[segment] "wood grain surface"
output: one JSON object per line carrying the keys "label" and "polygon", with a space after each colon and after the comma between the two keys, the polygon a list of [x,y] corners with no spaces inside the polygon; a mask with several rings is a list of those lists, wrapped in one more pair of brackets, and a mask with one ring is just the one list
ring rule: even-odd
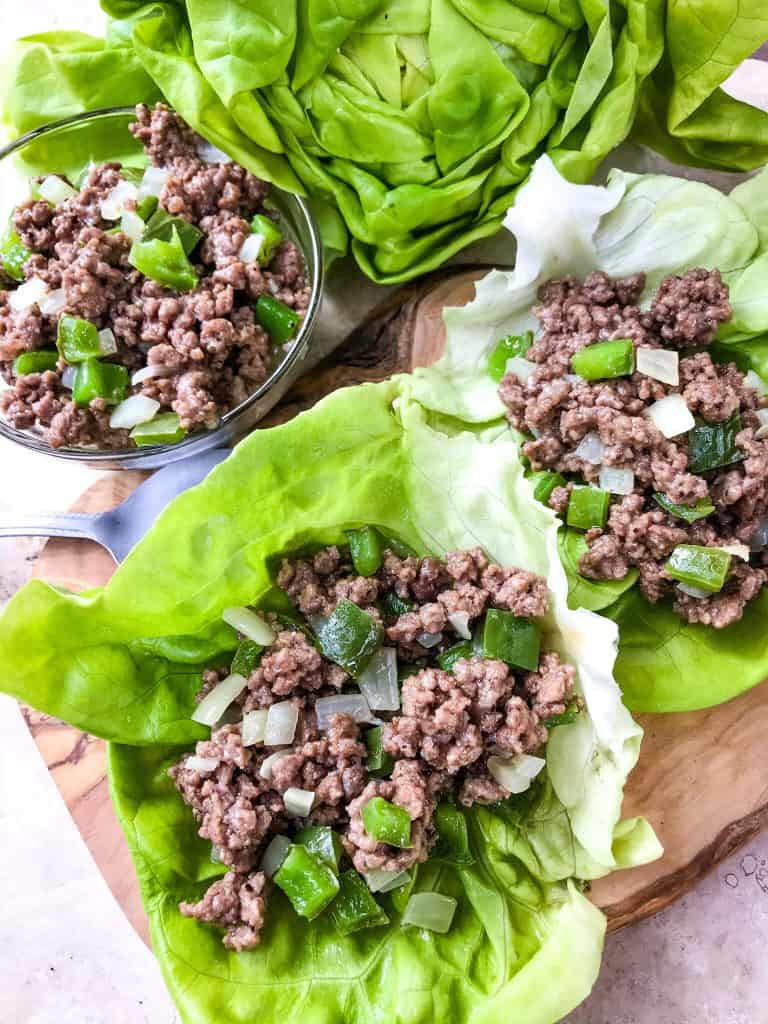
{"label": "wood grain surface", "polygon": [[[768,686],[767,682],[723,706],[700,712],[662,716],[638,715],[645,732],[640,762],[628,781],[623,809],[625,816],[643,815],[650,820],[666,850],[663,858],[654,864],[614,874],[593,884],[591,897],[607,914],[611,930],[659,911],[689,890],[708,871],[768,824],[768,791],[762,753],[768,728]],[[340,386],[375,380],[433,362],[443,349],[444,337],[441,315],[444,306],[468,302],[481,271],[470,267],[448,272],[439,272],[391,294],[341,346],[307,378],[299,382],[264,424],[283,422]],[[111,807],[105,775],[103,743],[48,717],[26,709],[27,723],[74,819],[106,881],[139,934],[148,942],[148,930],[127,848]],[[45,547],[35,574],[77,590],[105,583],[115,568],[110,556],[92,542],[51,539]],[[74,505],[75,511],[92,512],[115,506],[134,489],[146,474],[132,472],[113,474],[96,482]]]}

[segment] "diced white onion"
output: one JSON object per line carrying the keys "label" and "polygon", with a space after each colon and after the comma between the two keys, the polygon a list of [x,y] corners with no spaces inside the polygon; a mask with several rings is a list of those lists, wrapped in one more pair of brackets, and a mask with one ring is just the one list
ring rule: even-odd
{"label": "diced white onion", "polygon": [[768,516],[764,516],[759,522],[757,527],[750,540],[750,547],[752,551],[762,551],[768,544]]}
{"label": "diced white onion", "polygon": [[369,889],[372,893],[385,893],[401,887],[408,883],[411,877],[409,871],[388,871],[375,869],[363,875],[365,881]]}
{"label": "diced white onion", "polygon": [[494,756],[488,758],[488,770],[492,777],[505,789],[511,793],[516,794],[524,792],[529,789],[532,781],[541,771],[545,765],[544,759],[530,755],[521,754],[510,758]]}
{"label": "diced white onion", "polygon": [[432,633],[422,632],[416,637],[418,644],[426,649],[430,649],[440,644],[443,638],[443,633]]}
{"label": "diced white onion", "polygon": [[76,370],[75,366],[67,366],[62,373],[61,378],[62,385],[65,389],[72,390],[74,382]]}
{"label": "diced white onion", "polygon": [[262,617],[250,609],[240,606],[233,606],[225,609],[222,615],[223,620],[251,640],[263,646],[268,646],[273,643],[275,634],[273,630]]}
{"label": "diced white onion", "polygon": [[75,189],[60,177],[54,175],[50,175],[43,180],[38,187],[39,194],[48,202],[57,205],[64,202],[77,194]]}
{"label": "diced white onion", "polygon": [[293,787],[287,789],[283,795],[284,806],[289,817],[306,817],[310,814],[315,802],[315,796],[314,792]]}
{"label": "diced white onion", "polygon": [[693,598],[700,599],[711,597],[711,593],[697,587],[683,583],[679,583],[675,585],[679,591]]}
{"label": "diced white onion", "polygon": [[679,352],[640,346],[636,349],[636,371],[666,384],[675,386],[679,386]]}
{"label": "diced white onion", "polygon": [[396,649],[392,647],[382,647],[370,658],[363,672],[358,679],[358,684],[361,692],[366,699],[370,708],[376,710],[394,711],[400,708],[400,700],[398,682],[397,659]]}
{"label": "diced white onion", "polygon": [[469,613],[465,611],[452,613],[448,617],[448,621],[458,635],[464,639],[471,639],[472,634],[469,628]]}
{"label": "diced white onion", "polygon": [[120,221],[120,231],[133,241],[138,241],[144,234],[146,227],[145,222],[135,212],[126,210],[122,214]]}
{"label": "diced white onion", "polygon": [[49,286],[40,278],[32,277],[8,293],[8,304],[12,310],[17,312],[29,309],[49,293]]}
{"label": "diced white onion", "polygon": [[171,173],[168,169],[148,166],[145,171],[138,188],[138,198],[143,199],[152,196],[159,197]]}
{"label": "diced white onion", "polygon": [[210,164],[227,163],[232,161],[231,157],[210,142],[204,141],[198,148],[197,152],[200,159],[204,162]]}
{"label": "diced white onion", "polygon": [[110,417],[109,424],[112,429],[131,429],[140,424],[150,421],[156,414],[160,408],[160,403],[144,395],[138,394],[129,396],[115,407]]}
{"label": "diced white onion", "polygon": [[325,731],[329,727],[331,718],[335,715],[342,714],[350,716],[356,723],[366,723],[372,721],[372,714],[367,699],[361,694],[343,694],[319,699],[315,703],[315,710],[317,717],[318,730]]}
{"label": "diced white onion", "polygon": [[577,384],[583,380],[578,374],[568,373],[564,375],[564,379],[568,381],[572,384]]}
{"label": "diced white onion", "polygon": [[223,863],[222,857],[219,848],[212,844],[210,855],[210,859],[212,863]]}
{"label": "diced white onion", "polygon": [[646,413],[663,435],[669,439],[690,431],[695,425],[694,418],[681,395],[677,394],[671,394],[655,402],[647,408]]}
{"label": "diced white onion", "polygon": [[118,349],[116,338],[111,328],[104,328],[98,332],[99,344],[99,351],[102,356],[112,355],[116,353]]}
{"label": "diced white onion", "polygon": [[745,561],[749,561],[750,555],[750,548],[745,544],[736,542],[736,543],[725,545],[719,545],[720,550],[724,551],[732,555]]}
{"label": "diced white onion", "polygon": [[243,746],[251,746],[259,743],[263,743],[265,739],[268,711],[266,709],[247,712],[243,717],[241,731]]}
{"label": "diced white onion", "polygon": [[749,370],[744,377],[744,386],[757,391],[759,395],[764,396],[768,390],[764,381],[754,370]]}
{"label": "diced white onion", "polygon": [[64,289],[60,288],[46,292],[38,302],[38,306],[42,314],[48,316],[54,316],[62,310],[65,306]]}
{"label": "diced white onion", "polygon": [[505,368],[506,373],[516,375],[524,384],[539,366],[537,364],[520,356],[514,356],[507,360]]}
{"label": "diced white onion", "polygon": [[454,898],[435,892],[425,892],[412,895],[407,904],[402,920],[402,925],[419,927],[442,934],[448,933],[457,907],[457,902]]}
{"label": "diced white onion", "polygon": [[634,488],[634,481],[635,475],[633,470],[601,466],[599,477],[599,487],[613,494],[622,495],[626,495],[631,494]]}
{"label": "diced white onion", "polygon": [[596,432],[593,431],[586,434],[579,443],[574,452],[575,456],[592,465],[598,465],[602,462],[604,455],[605,447],[600,437]]}
{"label": "diced white onion", "polygon": [[298,706],[287,700],[271,705],[268,711],[264,740],[265,746],[280,746],[292,744],[298,721],[299,710]]}
{"label": "diced white onion", "polygon": [[259,774],[262,779],[269,781],[272,777],[272,771],[274,766],[277,761],[291,753],[290,749],[286,750],[285,749],[276,752],[268,756],[262,763],[259,770]]}
{"label": "diced white onion", "polygon": [[273,877],[279,869],[283,862],[290,848],[291,843],[287,836],[281,835],[276,835],[269,844],[264,852],[260,863],[259,868],[267,877]]}
{"label": "diced white onion", "polygon": [[153,364],[144,367],[135,372],[131,378],[131,384],[135,386],[140,384],[149,379],[171,376],[174,372],[173,368],[160,364]]}
{"label": "diced white onion", "polygon": [[128,201],[136,201],[138,197],[138,189],[134,183],[121,179],[100,203],[101,216],[106,220],[119,220],[124,212]]}
{"label": "diced white onion", "polygon": [[260,256],[264,240],[264,236],[257,233],[252,233],[246,238],[238,253],[239,259],[244,262],[257,262]]}
{"label": "diced white onion", "polygon": [[756,415],[760,423],[760,425],[756,431],[755,434],[756,439],[761,439],[768,435],[768,409],[756,409]]}
{"label": "diced white onion", "polygon": [[218,758],[193,755],[186,758],[184,763],[184,767],[189,770],[201,773],[209,773],[215,770],[219,765],[220,761]]}
{"label": "diced white onion", "polygon": [[192,720],[204,725],[212,726],[216,724],[230,705],[242,691],[246,684],[245,678],[241,675],[233,673],[216,685],[199,704],[192,715]]}

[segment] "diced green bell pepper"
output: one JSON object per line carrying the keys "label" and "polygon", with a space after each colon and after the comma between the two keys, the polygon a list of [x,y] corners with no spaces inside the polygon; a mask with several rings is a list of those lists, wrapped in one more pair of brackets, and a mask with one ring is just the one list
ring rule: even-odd
{"label": "diced green bell pepper", "polygon": [[55,370],[59,359],[59,353],[55,350],[37,350],[20,354],[13,362],[13,371],[18,376]]}
{"label": "diced green bell pepper", "polygon": [[251,227],[254,233],[260,235],[262,240],[258,261],[261,266],[267,266],[272,260],[284,236],[279,227],[269,218],[261,214],[256,214],[251,221]]}
{"label": "diced green bell pepper", "polygon": [[633,341],[627,339],[616,339],[592,344],[576,352],[571,359],[572,371],[585,380],[610,379],[633,374],[635,362]]}
{"label": "diced green bell pepper", "polygon": [[157,210],[159,201],[157,196],[150,195],[145,197],[137,204],[136,211],[137,216],[147,224],[150,219]]}
{"label": "diced green bell pepper", "polygon": [[457,865],[472,865],[475,860],[470,847],[467,823],[464,815],[460,809],[453,804],[444,802],[437,806],[434,820],[438,835],[438,840],[434,854],[441,859]]}
{"label": "diced green bell pepper", "polygon": [[310,826],[300,831],[296,837],[296,842],[306,848],[311,854],[330,867],[337,875],[343,849],[339,835],[328,826]]}
{"label": "diced green bell pepper", "polygon": [[300,315],[286,305],[270,295],[261,295],[257,301],[255,309],[257,322],[265,329],[274,344],[283,344],[294,336],[301,320]]}
{"label": "diced green bell pepper", "polygon": [[498,609],[490,609],[486,614],[483,632],[483,657],[500,660],[513,666],[534,671],[538,668],[540,645],[540,631],[535,623],[527,619],[518,617],[510,612]]}
{"label": "diced green bell pepper", "polygon": [[744,456],[736,444],[736,436],[742,430],[740,416],[738,412],[724,422],[711,424],[704,422],[699,423],[688,432],[688,471],[697,474],[738,461]]}
{"label": "diced green bell pepper", "polygon": [[414,609],[414,604],[399,597],[394,591],[389,591],[381,601],[381,608],[385,618],[388,620],[394,620]]}
{"label": "diced green bell pepper", "polygon": [[352,869],[343,873],[339,878],[340,890],[331,907],[330,913],[337,928],[344,935],[368,928],[384,926],[389,923],[389,917],[376,901],[361,875],[356,870]]}
{"label": "diced green bell pepper", "polygon": [[177,229],[174,225],[171,232],[171,241],[165,241],[159,238],[148,240],[146,234],[139,240],[133,242],[129,254],[129,262],[143,275],[167,287],[183,292],[191,291],[198,284],[198,276],[188,258]]}
{"label": "diced green bell pepper", "polygon": [[345,531],[349,543],[350,551],[355,571],[362,576],[374,576],[381,566],[383,559],[383,546],[381,536],[375,528],[370,526],[365,526],[358,529]]}
{"label": "diced green bell pepper", "polygon": [[411,818],[405,809],[388,801],[382,797],[372,797],[363,807],[361,814],[365,830],[374,840],[399,848],[408,848],[412,847],[411,834]]}
{"label": "diced green bell pepper", "polygon": [[571,724],[576,721],[580,713],[578,704],[574,702],[566,708],[566,710],[560,714],[547,718],[541,722],[547,730],[563,725]]}
{"label": "diced green bell pepper", "polygon": [[476,653],[471,640],[465,640],[448,648],[437,657],[438,664],[443,671],[452,672],[454,664],[460,659],[465,658],[470,658]]}
{"label": "diced green bell pepper", "polygon": [[595,527],[603,528],[606,524],[610,502],[610,492],[591,486],[577,486],[571,493],[566,515],[566,524],[585,531]]}
{"label": "diced green bell pepper", "polygon": [[533,343],[533,332],[529,330],[520,335],[509,335],[500,340],[488,359],[487,368],[488,375],[496,382],[500,382],[505,375],[507,361],[511,358],[525,355]]}
{"label": "diced green bell pepper", "polygon": [[246,639],[240,642],[231,665],[231,673],[241,675],[247,679],[260,662],[262,653],[264,648],[257,643],[248,639]]}
{"label": "diced green bell pepper", "polygon": [[692,506],[681,505],[671,502],[664,494],[654,493],[653,497],[660,507],[673,516],[690,523],[706,517],[714,512],[714,506],[710,498],[700,499]]}
{"label": "diced green bell pepper", "polygon": [[408,880],[401,886],[389,891],[388,895],[396,912],[403,914],[415,887],[416,882],[418,875],[418,865],[414,865],[410,870]]}
{"label": "diced green bell pepper", "polygon": [[58,321],[57,328],[57,347],[63,359],[71,365],[92,359],[97,359],[102,355],[98,329],[95,324],[88,320],[64,314]]}
{"label": "diced green bell pepper", "polygon": [[151,420],[138,425],[131,430],[130,436],[138,446],[179,443],[186,435],[187,431],[180,426],[179,418],[176,413],[170,412],[157,415]]}
{"label": "diced green bell pepper", "polygon": [[362,672],[370,658],[381,644],[383,634],[381,626],[355,604],[346,600],[342,600],[328,619],[318,628],[317,635],[320,648],[325,657],[343,667],[355,678]]}
{"label": "diced green bell pepper", "polygon": [[328,865],[311,853],[302,845],[292,844],[286,856],[274,877],[275,884],[284,892],[299,915],[311,920],[318,916],[338,894],[340,886],[335,873]]}
{"label": "diced green bell pepper", "polygon": [[689,545],[678,545],[673,551],[665,566],[666,573],[674,579],[707,592],[716,593],[722,589],[728,575],[732,557],[730,553],[717,548]]}
{"label": "diced green bell pepper", "polygon": [[96,359],[86,359],[76,365],[72,391],[73,402],[79,406],[86,406],[94,399],[101,398],[109,405],[116,405],[126,397],[128,391],[129,377],[127,368],[116,364],[102,362]]}
{"label": "diced green bell pepper", "polygon": [[24,281],[24,264],[33,253],[23,245],[19,236],[10,222],[0,242],[0,269],[13,280],[20,282]]}
{"label": "diced green bell pepper", "polygon": [[158,239],[165,242],[172,242],[174,229],[178,235],[185,254],[189,256],[193,251],[202,237],[203,233],[199,228],[182,218],[168,213],[158,206],[156,201],[154,212],[148,217],[146,230],[141,241],[150,241]]}
{"label": "diced green bell pepper", "polygon": [[369,775],[378,778],[385,778],[390,776],[394,766],[394,758],[383,749],[383,726],[378,726],[365,731],[364,740],[368,753],[365,765]]}
{"label": "diced green bell pepper", "polygon": [[565,486],[566,482],[565,478],[559,473],[544,470],[532,473],[529,479],[533,487],[534,498],[543,504],[547,505],[552,493],[555,488]]}

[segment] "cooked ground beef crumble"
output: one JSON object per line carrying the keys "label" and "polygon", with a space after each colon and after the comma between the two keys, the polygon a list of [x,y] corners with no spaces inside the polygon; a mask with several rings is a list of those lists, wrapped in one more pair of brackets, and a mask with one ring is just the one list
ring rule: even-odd
{"label": "cooked ground beef crumble", "polygon": [[[370,776],[363,726],[346,713],[333,715],[325,732],[319,729],[315,708],[318,698],[361,692],[349,673],[322,654],[309,627],[268,616],[275,638],[248,676],[236,704],[244,713],[290,700],[299,711],[294,741],[273,764],[268,780],[260,771],[272,748],[243,744],[242,722],[220,724],[169,772],[197,820],[200,835],[213,844],[217,858],[230,869],[196,903],[182,903],[183,914],[226,928],[224,944],[238,950],[258,945],[269,883],[259,864],[271,838],[313,824],[335,828],[353,867],[360,873],[406,871],[426,860],[437,840],[434,814],[440,800],[454,799],[464,806],[494,803],[511,796],[488,769],[488,756],[507,758],[540,751],[557,719],[569,708],[576,714],[581,702],[574,694],[575,670],[555,653],[542,651],[534,672],[483,655],[476,645],[445,670],[436,659],[462,639],[446,615],[466,611],[468,629],[479,626],[485,612],[495,607],[528,621],[547,612],[547,584],[533,573],[491,564],[480,549],[450,553],[444,560],[383,552],[379,570],[368,577],[356,574],[348,551],[332,545],[309,558],[284,559],[276,579],[300,615],[315,626],[344,602],[352,602],[381,627],[383,645],[396,648],[405,665],[400,710],[390,713],[378,711],[382,750],[394,759],[388,777]],[[373,797],[381,797],[406,811],[411,823],[410,845],[404,849],[378,840],[366,831],[362,811]],[[297,820],[288,816],[283,798],[289,789],[311,791],[315,796],[309,816]],[[222,667],[204,672],[201,694],[209,694],[229,671]]]}
{"label": "cooked ground beef crumble", "polygon": [[[666,571],[666,562],[678,544],[717,548],[738,544],[742,556],[768,514],[768,446],[757,413],[767,402],[734,363],[716,363],[707,351],[719,326],[731,317],[727,288],[717,271],[697,269],[663,280],[646,312],[637,304],[645,283],[642,273],[614,281],[602,272],[593,272],[582,282],[571,277],[550,281],[541,288],[535,313],[543,329],[524,357],[536,365],[525,381],[512,372],[502,377],[499,392],[513,426],[534,438],[521,446],[533,469],[576,475],[588,484],[598,484],[602,465],[634,471],[632,493],[612,496],[605,527],[590,528],[585,535],[588,548],[579,561],[579,573],[596,580],[619,580],[636,566],[642,592],[652,603],[672,594],[675,611],[686,620],[721,628],[737,620],[767,580],[765,553],[753,552],[747,560],[734,553],[727,581],[719,592],[706,595],[679,585]],[[585,380],[572,372],[572,356],[596,342],[629,338],[635,349],[679,349],[679,385],[666,384],[640,371],[611,379]],[[728,464],[697,472],[690,470],[689,435],[684,432],[667,439],[647,413],[651,404],[672,394],[680,395],[698,423],[721,424],[736,417],[735,453]],[[654,496],[659,494],[675,505],[691,507],[709,498],[715,510],[691,523],[661,507]],[[554,488],[548,502],[559,515],[566,515],[575,483]],[[586,435],[596,435],[603,448],[599,465],[576,453]]]}
{"label": "cooked ground beef crumble", "polygon": [[[42,312],[37,302],[14,310],[10,277],[0,278],[0,373],[9,387],[0,393],[0,410],[12,428],[37,430],[53,448],[91,446],[112,449],[134,446],[127,430],[110,428],[110,409],[101,397],[76,405],[63,358],[44,372],[17,373],[12,361],[26,353],[56,349],[58,321],[65,316],[76,317],[113,332],[117,350],[103,360],[124,366],[130,374],[149,366],[158,373],[128,388],[126,394],[141,394],[160,403],[159,413],[176,413],[181,431],[216,427],[221,416],[238,405],[265,380],[283,352],[259,322],[253,306],[261,296],[271,296],[303,317],[311,297],[303,258],[293,241],[284,238],[267,261],[240,258],[241,246],[252,233],[250,221],[258,213],[279,224],[277,213],[264,207],[270,186],[231,161],[210,164],[201,158],[203,142],[177,115],[160,105],[153,110],[139,105],[131,131],[144,146],[153,166],[168,173],[158,197],[159,210],[197,227],[203,236],[188,256],[199,281],[189,292],[178,291],[142,274],[128,261],[132,240],[102,214],[102,205],[127,174],[117,162],[92,166],[81,189],[57,205],[33,197],[15,209],[11,224],[29,255],[22,266],[25,282],[38,280],[59,297],[56,312]],[[124,209],[136,213],[137,200],[128,198]]]}

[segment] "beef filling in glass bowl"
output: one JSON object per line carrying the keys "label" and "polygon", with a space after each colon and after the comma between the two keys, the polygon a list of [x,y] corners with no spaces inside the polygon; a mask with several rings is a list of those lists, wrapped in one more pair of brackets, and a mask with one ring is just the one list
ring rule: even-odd
{"label": "beef filling in glass bowl", "polygon": [[154,467],[231,441],[249,430],[284,394],[306,349],[321,297],[322,258],[319,239],[309,211],[300,198],[274,189],[192,131],[175,112],[161,106],[92,112],[28,134],[0,152],[0,187],[6,220],[0,234],[0,435],[32,449],[103,468]]}

